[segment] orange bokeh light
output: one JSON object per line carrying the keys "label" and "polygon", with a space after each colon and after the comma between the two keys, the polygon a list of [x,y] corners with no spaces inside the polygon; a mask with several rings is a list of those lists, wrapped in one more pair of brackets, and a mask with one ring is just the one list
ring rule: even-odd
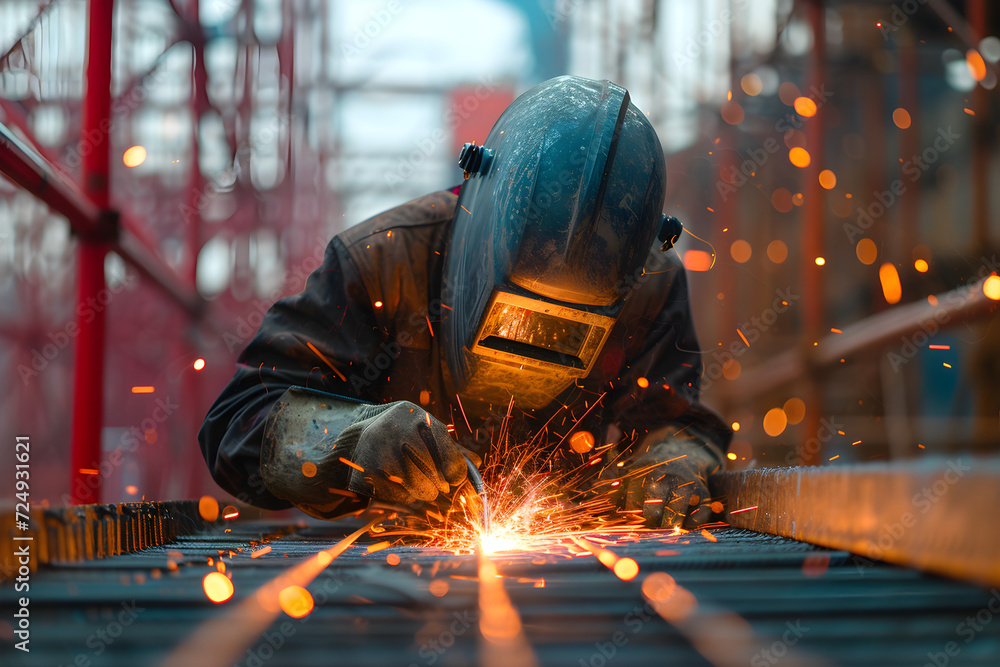
{"label": "orange bokeh light", "polygon": [[983,288],[984,295],[988,298],[995,301],[1000,301],[1000,276],[992,275],[984,281]]}
{"label": "orange bokeh light", "polygon": [[636,561],[630,558],[621,558],[613,565],[613,573],[619,578],[624,581],[630,581],[638,575],[639,571],[639,567]]}
{"label": "orange bokeh light", "polygon": [[767,247],[767,256],[774,264],[781,264],[786,260],[788,255],[788,247],[782,240],[772,240]]}
{"label": "orange bokeh light", "polygon": [[873,240],[867,238],[863,238],[856,244],[856,254],[859,260],[866,265],[871,265],[876,261],[878,252],[877,247]]}
{"label": "orange bokeh light", "polygon": [[969,49],[966,54],[966,62],[970,75],[977,81],[982,81],[986,76],[987,71],[985,62],[981,54],[976,49]]}
{"label": "orange bokeh light", "polygon": [[796,397],[788,399],[784,404],[782,409],[786,416],[787,422],[790,424],[795,425],[801,422],[805,415],[806,407],[804,401]]}
{"label": "orange bokeh light", "polygon": [[795,167],[803,168],[807,167],[811,162],[811,157],[806,149],[799,147],[795,147],[789,150],[789,160]]}
{"label": "orange bokeh light", "polygon": [[230,579],[220,572],[214,571],[205,575],[203,579],[203,589],[208,599],[217,604],[223,603],[229,600],[234,594],[234,587]]}
{"label": "orange bokeh light", "polygon": [[747,241],[741,239],[733,242],[730,248],[731,257],[738,263],[745,263],[752,257],[752,249],[750,245]]}
{"label": "orange bokeh light", "polygon": [[819,183],[823,188],[828,190],[832,189],[836,186],[837,180],[836,176],[833,171],[826,169],[821,171],[818,177]]}
{"label": "orange bokeh light", "polygon": [[586,453],[592,450],[594,445],[595,440],[593,434],[588,431],[580,431],[573,434],[570,439],[570,446],[573,451],[579,453]]}
{"label": "orange bokeh light", "polygon": [[724,121],[731,125],[737,125],[743,121],[746,116],[742,107],[739,103],[732,101],[726,101],[721,108],[721,114]]}
{"label": "orange bokeh light", "polygon": [[814,116],[817,112],[817,106],[813,100],[807,97],[797,97],[794,101],[794,107],[797,113],[802,116],[808,118]]}
{"label": "orange bokeh light", "polygon": [[209,522],[213,522],[217,520],[219,515],[219,503],[213,496],[205,495],[199,499],[198,507],[201,518]]}
{"label": "orange bokeh light", "polygon": [[758,75],[751,73],[744,75],[741,79],[741,88],[748,96],[756,96],[762,92],[763,84],[761,79]]}
{"label": "orange bokeh light", "polygon": [[911,117],[908,111],[902,108],[898,108],[893,111],[892,116],[893,121],[896,126],[901,129],[908,129],[911,124]]}
{"label": "orange bokeh light", "polygon": [[923,259],[917,259],[914,263],[915,270],[921,273],[926,273],[929,269],[929,265],[927,261]]}
{"label": "orange bokeh light", "polygon": [[124,152],[122,158],[123,164],[127,167],[133,168],[142,164],[147,159],[147,151],[142,145],[137,145],[129,148]]}
{"label": "orange bokeh light", "polygon": [[312,596],[305,588],[295,585],[291,585],[281,590],[278,596],[279,605],[286,614],[294,618],[302,618],[308,615],[314,609],[314,601]]}
{"label": "orange bokeh light", "polygon": [[887,262],[881,265],[879,271],[879,275],[884,297],[889,304],[895,304],[899,302],[901,298],[901,285],[899,276],[896,267],[892,264]]}
{"label": "orange bokeh light", "polygon": [[686,250],[683,256],[683,263],[686,270],[699,272],[704,271],[708,271],[712,266],[712,255],[707,252],[699,250]]}
{"label": "orange bokeh light", "polygon": [[782,408],[772,408],[766,414],[763,420],[763,427],[765,431],[769,436],[776,437],[783,433],[787,425],[787,416]]}
{"label": "orange bokeh light", "polygon": [[202,358],[197,358],[193,363],[193,368],[197,371],[204,369],[206,364],[205,360]]}

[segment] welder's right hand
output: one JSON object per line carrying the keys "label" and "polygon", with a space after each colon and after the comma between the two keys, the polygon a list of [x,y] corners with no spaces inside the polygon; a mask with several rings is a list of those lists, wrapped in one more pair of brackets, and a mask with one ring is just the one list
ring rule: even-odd
{"label": "welder's right hand", "polygon": [[301,387],[291,387],[274,403],[265,420],[260,455],[261,477],[270,493],[293,504],[312,516],[330,519],[361,509],[369,498],[403,505],[433,500],[465,480],[467,475],[466,456],[478,466],[481,462],[476,454],[459,446],[448,432],[446,426],[417,405],[404,401],[378,405],[360,405],[353,400]]}
{"label": "welder's right hand", "polygon": [[348,459],[364,471],[352,467],[348,484],[348,490],[382,501],[406,504],[416,501],[432,501],[464,482],[467,476],[466,456],[478,465],[482,462],[476,454],[460,446],[449,433],[446,426],[419,406],[406,400],[382,405],[366,406],[358,410],[356,421],[339,435],[338,444],[348,448],[355,443]]}

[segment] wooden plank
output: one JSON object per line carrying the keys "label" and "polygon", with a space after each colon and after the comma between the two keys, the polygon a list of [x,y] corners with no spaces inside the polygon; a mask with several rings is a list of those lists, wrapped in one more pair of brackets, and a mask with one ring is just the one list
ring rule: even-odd
{"label": "wooden plank", "polygon": [[976,460],[966,456],[913,463],[907,462],[828,467],[762,469],[718,474],[712,477],[713,493],[726,498],[727,513],[731,526],[778,535],[851,552],[856,566],[863,570],[877,559],[992,586],[1000,586],[1000,532],[991,511],[1000,505],[1000,459]]}

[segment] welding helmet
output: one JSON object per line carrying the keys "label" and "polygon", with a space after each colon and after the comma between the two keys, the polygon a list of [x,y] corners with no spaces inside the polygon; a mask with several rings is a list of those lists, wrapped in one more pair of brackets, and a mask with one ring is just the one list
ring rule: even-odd
{"label": "welding helmet", "polygon": [[655,131],[622,87],[609,82],[565,75],[545,82],[522,94],[505,110],[481,146],[466,144],[459,161],[467,176],[459,194],[450,245],[446,253],[442,293],[451,311],[442,323],[442,344],[446,370],[453,391],[471,399],[505,406],[513,397],[518,408],[543,408],[578,379],[588,376],[618,317],[661,226],[665,186],[665,160]]}

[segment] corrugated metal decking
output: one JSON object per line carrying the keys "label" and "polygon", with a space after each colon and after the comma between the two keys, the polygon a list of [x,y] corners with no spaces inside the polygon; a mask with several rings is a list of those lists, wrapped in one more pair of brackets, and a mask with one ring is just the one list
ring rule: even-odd
{"label": "corrugated metal decking", "polygon": [[[742,664],[993,665],[1000,650],[1000,622],[992,622],[1000,606],[1000,593],[792,540],[734,529],[712,530],[715,543],[697,532],[677,537],[658,532],[610,548],[637,561],[641,569],[634,581],[621,581],[593,557],[569,558],[534,553],[502,554],[493,557],[539,664],[585,666],[653,664],[705,665],[706,646],[722,646],[738,635],[742,617],[753,631],[753,652],[741,656]],[[237,521],[228,533],[220,526],[135,553],[100,560],[44,565],[31,576],[31,654],[5,649],[4,665],[154,665],[166,658],[204,622],[222,615],[280,573],[334,543],[360,524],[314,522],[293,528],[271,522]],[[371,553],[358,542],[307,585],[317,605],[310,615],[298,620],[279,612],[268,630],[240,652],[239,665],[455,665],[491,662],[480,634],[476,558],[399,545]],[[696,637],[667,623],[644,602],[640,586],[645,575],[665,571],[697,598],[702,622]],[[229,602],[218,606],[206,600],[201,577],[217,568],[220,553],[237,591]],[[6,608],[13,607],[15,591],[7,584],[0,594]],[[252,559],[268,534],[271,551]],[[0,632],[11,636],[10,616],[5,615]],[[400,556],[398,565],[387,564],[388,553]]]}

